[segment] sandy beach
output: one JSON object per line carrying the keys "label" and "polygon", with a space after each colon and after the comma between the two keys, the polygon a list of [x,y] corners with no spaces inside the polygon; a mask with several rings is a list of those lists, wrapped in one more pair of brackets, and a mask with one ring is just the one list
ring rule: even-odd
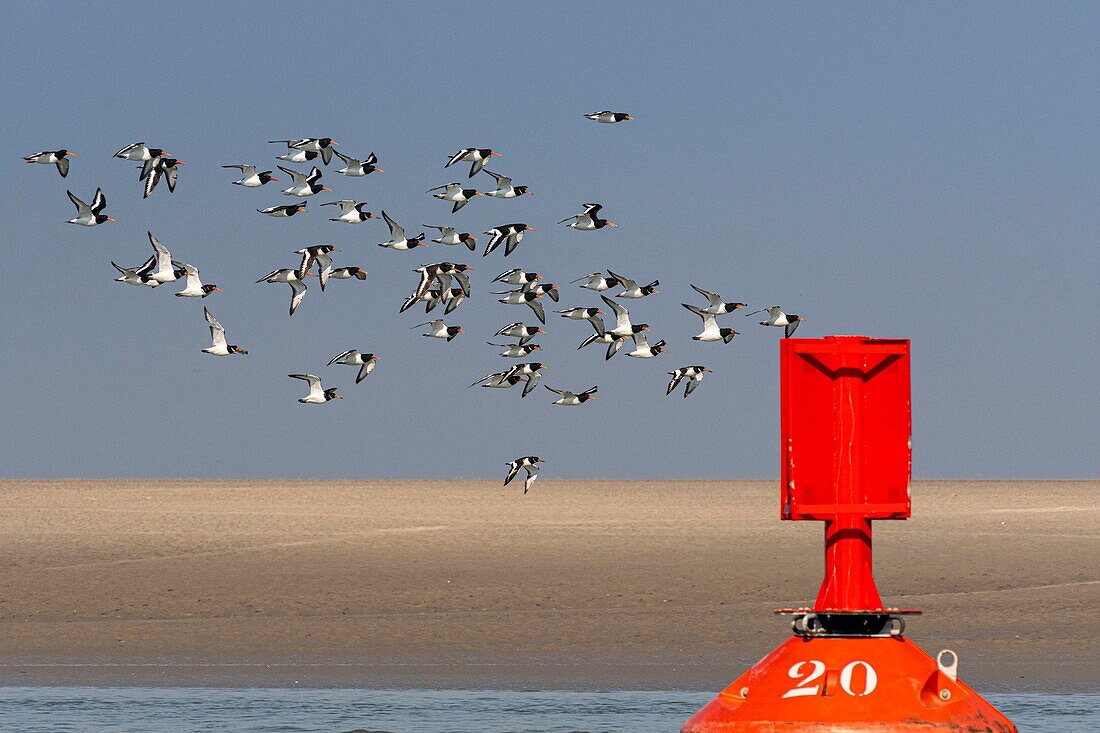
{"label": "sandy beach", "polygon": [[[80,481],[0,481],[0,685],[40,684],[635,689],[718,689],[785,638],[790,627],[771,610],[813,602],[823,566],[821,525],[778,521],[777,482],[571,482],[540,480],[529,495],[496,482]],[[909,623],[909,635],[928,651],[957,650],[962,678],[984,691],[1100,691],[1100,482],[1095,481],[915,482],[913,520],[876,523],[876,575],[885,602],[926,612]]]}

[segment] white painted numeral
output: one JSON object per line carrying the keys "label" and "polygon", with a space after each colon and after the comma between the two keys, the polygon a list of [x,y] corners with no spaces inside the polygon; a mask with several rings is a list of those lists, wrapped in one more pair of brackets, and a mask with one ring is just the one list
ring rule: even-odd
{"label": "white painted numeral", "polygon": [[[870,694],[876,689],[878,680],[876,671],[868,662],[861,660],[851,661],[841,669],[839,680],[841,689],[847,694],[854,697],[862,697]],[[825,663],[819,660],[798,661],[788,670],[788,676],[793,679],[800,680],[796,686],[783,694],[781,698],[790,698],[819,695],[821,690],[820,685],[811,685],[825,674],[826,668]],[[857,692],[853,688],[853,675],[856,668],[861,666],[864,670],[865,674],[862,691]],[[808,664],[811,668],[807,674],[803,676],[803,666]]]}
{"label": "white painted numeral", "polygon": [[[799,661],[789,669],[788,676],[794,679],[802,679],[795,687],[784,693],[783,698],[789,698],[807,696],[815,696],[820,694],[820,685],[809,685],[824,675],[826,668],[825,663],[819,660],[810,660],[807,662]],[[800,670],[807,663],[813,668],[808,675],[803,678]]]}
{"label": "white painted numeral", "polygon": [[[877,685],[877,674],[873,667],[867,662],[860,660],[849,662],[841,671],[840,676],[840,686],[847,694],[858,697],[868,695],[873,692]],[[864,688],[862,692],[855,692],[852,688],[852,681],[853,671],[858,666],[862,666],[865,671],[865,675]]]}

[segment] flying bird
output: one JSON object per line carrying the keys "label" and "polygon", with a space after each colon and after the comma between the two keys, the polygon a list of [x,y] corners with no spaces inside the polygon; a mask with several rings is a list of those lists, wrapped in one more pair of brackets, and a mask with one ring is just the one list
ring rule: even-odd
{"label": "flying bird", "polygon": [[798,315],[784,313],[779,306],[772,306],[772,307],[761,309],[745,315],[748,317],[763,312],[767,312],[769,316],[767,320],[761,321],[758,323],[763,326],[784,327],[784,338],[788,338],[792,336],[799,324],[806,319]]}
{"label": "flying bird", "polygon": [[289,374],[288,377],[307,381],[309,388],[309,393],[304,397],[298,399],[298,402],[305,404],[322,404],[335,399],[343,399],[336,394],[337,388],[333,388],[323,389],[320,378],[311,374]]}
{"label": "flying bird", "polygon": [[381,213],[389,228],[391,237],[389,241],[377,244],[379,247],[390,248],[401,251],[409,250],[418,247],[427,245],[423,240],[425,236],[423,232],[416,237],[408,239],[406,235],[405,230],[401,227],[382,210]]}
{"label": "flying bird", "polygon": [[75,153],[66,149],[60,149],[55,151],[41,151],[24,157],[25,162],[47,165],[55,165],[59,173],[63,178],[67,176],[69,170],[70,162],[67,156],[76,157]]}
{"label": "flying bird", "polygon": [[491,157],[500,157],[500,153],[490,149],[464,148],[451,156],[444,168],[450,167],[452,165],[459,162],[470,162],[471,166],[469,176],[471,178],[477,174]]}
{"label": "flying bird", "polygon": [[[630,337],[625,335],[617,335],[607,331],[603,333],[594,333],[587,338],[578,346],[578,350],[583,348],[593,343],[606,344],[605,360],[609,360],[620,350],[622,346]],[[640,329],[649,328],[645,325],[637,327]]]}
{"label": "flying bird", "polygon": [[524,485],[524,494],[526,494],[537,478],[539,469],[539,463],[543,460],[537,456],[525,456],[506,463],[509,467],[509,471],[504,482],[504,486],[507,486],[518,474],[521,469],[525,469],[527,474]]}
{"label": "flying bird", "polygon": [[149,197],[162,178],[166,181],[170,193],[174,193],[179,174],[178,166],[187,164],[177,159],[161,156],[144,162],[140,179],[145,181],[143,192],[143,199]]}
{"label": "flying bird", "polygon": [[332,253],[342,251],[333,245],[321,244],[296,250],[295,254],[301,255],[301,261],[297,271],[297,278],[303,281],[315,262],[318,266],[318,274],[321,290],[324,291],[332,269],[332,259],[328,256]]}
{"label": "flying bird", "polygon": [[603,336],[605,331],[605,325],[603,319],[599,316],[604,313],[603,309],[592,307],[576,307],[570,309],[554,311],[565,318],[576,320],[585,320],[591,323],[599,336]]}
{"label": "flying bird", "polygon": [[494,227],[484,233],[491,237],[482,256],[487,256],[503,243],[505,247],[505,256],[510,255],[522,240],[527,232],[534,231],[534,228],[523,223],[514,223]]}
{"label": "flying bird", "polygon": [[574,284],[583,281],[585,282],[580,287],[598,292],[602,292],[621,285],[621,283],[615,277],[604,277],[602,273],[596,272],[574,280],[569,284]]}
{"label": "flying bird", "polygon": [[338,158],[345,164],[345,167],[335,171],[339,174],[351,177],[362,177],[374,172],[384,172],[382,168],[377,167],[377,158],[372,151],[364,161],[341,154],[339,151],[333,151]]}
{"label": "flying bird", "polygon": [[147,147],[144,142],[137,142],[126,146],[115,153],[113,157],[136,162],[144,162],[171,154],[164,149]]}
{"label": "flying bird", "polygon": [[186,274],[179,266],[185,263],[179,263],[173,260],[170,252],[155,236],[151,231],[147,231],[147,235],[154,252],[154,262],[144,274],[149,279],[162,283],[172,282]]}
{"label": "flying bird", "polygon": [[[528,292],[532,292],[538,295],[548,295],[554,302],[558,302],[560,298],[560,292],[558,286],[552,283],[546,283],[532,282],[524,285],[521,289]],[[493,293],[496,294],[505,294],[503,293]]]}
{"label": "flying bird", "polygon": [[321,153],[316,151],[309,151],[297,149],[293,149],[281,155],[277,156],[277,159],[296,164],[311,162],[321,157]]}
{"label": "flying bird", "polygon": [[500,357],[511,358],[523,358],[528,356],[536,350],[541,350],[541,346],[537,344],[517,344],[513,345],[505,344],[498,344],[491,341],[486,344],[499,348],[505,349],[505,351],[500,353]]}
{"label": "flying bird", "polygon": [[353,266],[333,269],[329,276],[330,279],[335,279],[342,280],[355,278],[361,281],[366,279],[368,272],[360,267]]}
{"label": "flying bird", "polygon": [[67,190],[66,192],[70,200],[75,206],[77,210],[77,216],[67,221],[67,223],[90,227],[110,221],[116,221],[113,217],[107,216],[102,213],[106,205],[106,199],[101,189],[97,187],[91,206],[85,203]]}
{"label": "flying bird", "polygon": [[[540,293],[537,293],[526,290],[514,290],[508,292],[505,298],[497,300],[501,303],[506,304],[528,305],[535,314],[538,319],[542,324],[546,323],[544,310],[542,304],[537,301],[542,297]],[[493,293],[496,294],[505,294],[503,293]]]}
{"label": "flying bird", "polygon": [[601,298],[616,316],[616,326],[608,331],[614,335],[621,336],[632,336],[636,331],[630,320],[629,312],[626,307],[612,300],[605,296],[601,295]]}
{"label": "flying bird", "polygon": [[294,150],[294,149],[318,153],[322,156],[323,163],[327,166],[330,163],[334,148],[340,144],[331,138],[327,137],[320,138],[305,138],[289,140],[281,140],[267,141],[270,143],[283,143],[287,145],[288,149]]}
{"label": "flying bird", "polygon": [[442,189],[443,193],[436,193],[432,195],[435,198],[453,203],[452,214],[461,209],[475,197],[485,195],[477,190],[463,188],[462,184],[457,182],[441,185],[430,189],[425,193],[430,193]]}
{"label": "flying bird", "polygon": [[483,170],[495,179],[497,187],[495,190],[483,193],[480,195],[492,197],[508,199],[526,195],[533,195],[528,186],[524,185],[517,186],[513,185],[511,178],[493,172],[486,168]]}
{"label": "flying bird", "polygon": [[650,345],[644,332],[633,333],[634,349],[626,356],[638,358],[652,358],[667,350],[665,341],[661,340],[652,345]]}
{"label": "flying bird", "polygon": [[591,231],[607,227],[617,227],[616,223],[599,217],[599,212],[602,208],[602,204],[594,203],[587,203],[583,205],[584,209],[582,213],[559,221],[558,224],[570,222],[567,226],[580,231]]}
{"label": "flying bird", "polygon": [[528,273],[523,270],[518,268],[514,268],[501,273],[494,278],[491,282],[499,282],[505,284],[523,286],[541,279],[541,275],[532,272]]}
{"label": "flying bird", "polygon": [[202,349],[203,352],[213,355],[220,356],[226,356],[234,354],[247,355],[247,351],[236,345],[227,344],[225,336],[225,330],[208,309],[204,307],[204,316],[209,325],[212,339],[212,346]]}
{"label": "flying bird", "polygon": [[339,364],[361,367],[360,368],[355,380],[357,385],[374,370],[379,357],[372,353],[362,353],[354,349],[350,349],[333,357],[328,363],[328,365]]}
{"label": "flying bird", "polygon": [[626,113],[618,112],[613,112],[608,110],[598,112],[584,115],[586,119],[602,123],[611,124],[617,123],[626,120],[635,120],[632,116]]}
{"label": "flying bird", "polygon": [[736,302],[725,302],[721,297],[714,293],[703,289],[691,283],[691,287],[697,292],[704,296],[708,301],[708,306],[702,310],[706,313],[717,315],[722,315],[734,312],[745,308],[747,304]]}
{"label": "flying bird", "polygon": [[697,335],[691,337],[694,341],[711,342],[723,341],[728,344],[739,333],[731,328],[722,328],[718,325],[715,314],[706,311],[690,304],[682,303],[683,307],[701,317],[703,321],[703,331]]}
{"label": "flying bird", "polygon": [[582,392],[572,392],[568,390],[561,390],[550,387],[547,384],[546,389],[559,395],[559,399],[552,403],[556,405],[567,406],[578,406],[590,400],[595,400],[598,387],[594,386]]}
{"label": "flying bird", "polygon": [[338,217],[328,219],[331,221],[353,224],[360,223],[369,219],[376,219],[380,218],[371,212],[366,210],[367,202],[361,202],[358,203],[353,200],[338,200],[321,204],[321,206],[338,205],[342,208]]}
{"label": "flying bird", "polygon": [[476,244],[476,237],[466,232],[459,233],[454,227],[444,226],[422,225],[427,228],[435,229],[439,231],[441,236],[431,241],[443,245],[465,245],[471,252],[475,250]]}
{"label": "flying bird", "polygon": [[692,393],[699,384],[705,374],[712,372],[709,368],[702,366],[695,365],[682,367],[668,373],[672,378],[667,385],[666,396],[670,395],[683,380],[687,379],[684,395],[685,398]]}
{"label": "flying bird", "polygon": [[184,288],[175,294],[176,297],[194,297],[205,298],[213,292],[222,290],[217,285],[209,284],[203,284],[199,277],[199,270],[190,264],[181,262],[177,264],[179,270],[183,272],[186,279]]}
{"label": "flying bird", "polygon": [[278,168],[292,177],[292,185],[283,191],[284,195],[299,197],[313,196],[323,190],[330,191],[332,190],[318,182],[323,174],[316,166],[312,167],[310,172],[306,174],[279,165]]}
{"label": "flying bird", "polygon": [[274,217],[291,217],[298,213],[306,211],[307,206],[307,202],[304,201],[297,204],[272,206],[264,209],[257,209],[257,212],[263,214]]}
{"label": "flying bird", "polygon": [[411,328],[418,328],[424,326],[430,326],[429,332],[420,335],[433,338],[442,338],[449,342],[458,335],[465,332],[463,328],[459,326],[448,326],[441,320],[438,319],[418,324]]}
{"label": "flying bird", "polygon": [[655,280],[647,285],[639,286],[637,282],[608,270],[608,273],[624,288],[622,292],[613,297],[624,299],[636,299],[645,297],[652,294],[660,294],[656,288],[659,284],[659,280]]}
{"label": "flying bird", "polygon": [[[298,307],[302,301],[307,291],[307,287],[302,278],[299,277],[296,269],[278,269],[256,281],[258,283],[286,283],[292,288],[292,297],[288,315],[293,316]],[[303,277],[308,277],[311,273],[307,271]]]}
{"label": "flying bird", "polygon": [[479,385],[485,388],[510,388],[525,380],[524,376],[516,375],[510,375],[510,370],[507,371],[492,373],[476,381],[468,386],[468,388]]}
{"label": "flying bird", "polygon": [[222,168],[231,169],[237,169],[241,171],[241,179],[232,182],[232,185],[237,185],[250,188],[255,188],[260,187],[270,182],[278,182],[279,179],[273,177],[272,170],[257,172],[256,166],[247,164],[235,164],[233,165],[223,165]]}
{"label": "flying bird", "polygon": [[535,326],[528,326],[520,322],[514,322],[503,327],[493,335],[519,339],[518,343],[521,345],[525,344],[539,334],[545,334],[547,331]]}
{"label": "flying bird", "polygon": [[521,398],[528,396],[535,388],[538,384],[541,377],[541,370],[548,367],[543,363],[539,362],[518,363],[511,368],[504,374],[503,381],[507,382],[513,377],[526,377],[526,384],[521,394]]}

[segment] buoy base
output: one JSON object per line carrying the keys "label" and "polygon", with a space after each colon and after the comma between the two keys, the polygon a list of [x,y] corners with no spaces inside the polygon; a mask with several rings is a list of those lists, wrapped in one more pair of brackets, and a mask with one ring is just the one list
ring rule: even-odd
{"label": "buoy base", "polygon": [[928,733],[932,731],[953,731],[971,733],[1017,733],[1014,724],[953,674],[954,662],[948,670],[904,636],[864,638],[790,638],[736,680],[684,724],[682,733],[797,733],[807,732],[860,733]]}

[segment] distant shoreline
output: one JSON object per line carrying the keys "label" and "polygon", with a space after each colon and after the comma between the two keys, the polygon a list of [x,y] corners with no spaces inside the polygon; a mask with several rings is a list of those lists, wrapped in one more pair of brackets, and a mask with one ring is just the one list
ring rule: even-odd
{"label": "distant shoreline", "polygon": [[[543,477],[528,496],[494,481],[0,480],[0,554],[0,685],[311,687],[404,689],[718,690],[791,633],[774,608],[813,602],[822,568],[822,527],[779,521],[777,481],[556,481]],[[1100,632],[1093,619],[1100,600],[1100,481],[914,481],[914,519],[875,523],[876,578],[886,603],[924,608],[925,615],[909,621],[909,636],[928,652],[950,647],[960,654],[960,676],[981,692],[1100,692]]]}

